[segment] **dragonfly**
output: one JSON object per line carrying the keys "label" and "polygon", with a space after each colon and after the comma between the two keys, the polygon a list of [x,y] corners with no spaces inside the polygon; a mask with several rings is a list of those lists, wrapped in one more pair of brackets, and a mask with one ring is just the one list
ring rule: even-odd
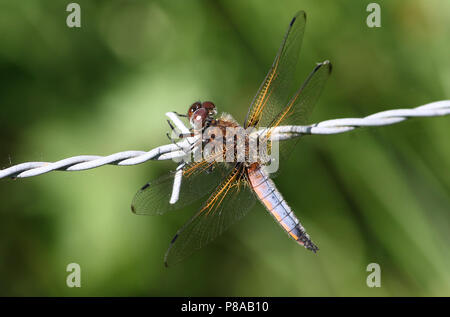
{"label": "dragonfly", "polygon": [[[180,192],[175,203],[171,198],[176,172],[171,172],[144,185],[135,195],[131,208],[135,214],[150,215],[162,215],[169,211],[176,210],[203,198],[204,202],[198,210],[175,234],[164,257],[165,266],[174,265],[214,240],[233,224],[247,214],[258,200],[288,235],[299,244],[315,253],[318,249],[272,180],[272,175],[265,170],[270,160],[250,158],[248,136],[247,134],[242,146],[244,150],[244,159],[228,161],[217,160],[224,157],[225,150],[237,151],[237,145],[229,142],[197,160],[180,165],[178,172],[182,173]],[[332,69],[331,62],[325,61],[317,64],[298,90],[291,92],[293,78],[302,43],[306,21],[306,13],[300,10],[292,19],[272,65],[252,101],[243,125],[239,125],[230,115],[217,116],[217,109],[213,102],[195,102],[190,106],[186,115],[180,115],[188,118],[192,126],[190,136],[195,126],[201,130],[215,128],[227,135],[226,128],[263,129],[266,140],[270,140],[270,136],[276,128],[285,125],[304,125],[321,93]],[[289,154],[299,138],[282,141],[279,147],[279,157],[282,162]],[[208,145],[215,141],[214,134],[201,138],[201,144]]]}

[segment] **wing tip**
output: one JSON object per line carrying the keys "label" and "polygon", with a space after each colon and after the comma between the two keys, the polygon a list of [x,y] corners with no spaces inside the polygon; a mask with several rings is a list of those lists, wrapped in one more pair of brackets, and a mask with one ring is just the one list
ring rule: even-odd
{"label": "wing tip", "polygon": [[164,257],[164,265],[167,269],[169,267],[168,258],[170,251],[173,245],[179,236],[179,233],[176,233],[174,237],[173,237],[171,241],[168,249]]}
{"label": "wing tip", "polygon": [[295,22],[296,21],[298,17],[302,17],[305,21],[306,19],[306,12],[302,10],[298,12],[295,15],[292,19],[290,23],[290,27],[292,27]]}
{"label": "wing tip", "polygon": [[327,66],[328,66],[328,72],[331,74],[333,67],[332,63],[328,60],[327,60],[322,63]]}
{"label": "wing tip", "polygon": [[303,10],[299,11],[297,14],[297,16],[302,16],[305,20],[307,17],[306,12]]}
{"label": "wing tip", "polygon": [[333,68],[332,63],[328,60],[326,60],[320,63],[317,63],[317,64],[313,72],[315,72],[317,71],[324,66],[328,68],[328,73],[331,74]]}
{"label": "wing tip", "polygon": [[297,16],[294,16],[290,23],[290,27],[293,27],[291,26],[295,23]]}
{"label": "wing tip", "polygon": [[151,185],[149,184],[151,183],[147,183],[143,186],[142,186],[140,190],[144,190]]}

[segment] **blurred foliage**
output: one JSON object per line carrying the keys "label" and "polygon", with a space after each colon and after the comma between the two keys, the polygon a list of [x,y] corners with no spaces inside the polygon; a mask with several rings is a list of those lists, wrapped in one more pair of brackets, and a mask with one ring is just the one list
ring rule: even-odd
{"label": "blurred foliage", "polygon": [[[305,137],[283,168],[285,172],[274,180],[320,249],[316,255],[293,243],[260,205],[215,242],[172,269],[163,267],[163,255],[173,235],[199,205],[160,217],[140,217],[130,213],[130,200],[142,184],[174,168],[173,162],[150,162],[129,168],[109,166],[78,173],[56,172],[29,179],[0,180],[0,296],[114,296],[118,295],[157,296],[450,296],[450,120],[445,117],[417,119],[386,127],[363,129],[340,135]],[[450,3],[446,1],[377,1],[382,7],[382,27],[371,29],[365,25],[367,1],[262,1],[258,0],[204,1],[80,1],[82,28],[67,28],[66,23],[68,1],[0,1],[0,168],[27,161],[53,161],[79,154],[105,155],[124,150],[146,150],[167,142],[165,111],[184,112],[194,100],[210,100],[242,122],[249,105],[275,55],[292,15],[301,8],[307,12],[308,19],[299,68],[295,81],[298,86],[318,61],[331,60],[335,69],[310,122],[342,117],[358,117],[393,108],[412,107],[450,97]],[[78,262],[82,270],[82,288],[74,289],[66,287],[66,264]],[[382,288],[366,287],[366,266],[373,261],[382,265]]]}

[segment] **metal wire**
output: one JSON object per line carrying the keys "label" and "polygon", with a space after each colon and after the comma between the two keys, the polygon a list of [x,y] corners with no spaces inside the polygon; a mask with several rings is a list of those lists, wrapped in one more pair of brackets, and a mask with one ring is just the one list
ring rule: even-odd
{"label": "metal wire", "polygon": [[296,134],[300,135],[311,134],[336,134],[350,131],[360,127],[368,127],[389,125],[401,122],[410,118],[417,117],[423,117],[444,116],[450,114],[450,100],[443,100],[424,105],[411,109],[401,109],[389,110],[370,115],[363,118],[346,118],[329,120],[307,126],[281,126],[274,129],[274,132],[282,136],[285,134]]}
{"label": "metal wire", "polygon": [[[188,148],[196,140],[193,138],[186,138],[179,142],[160,146],[147,152],[143,151],[125,151],[106,156],[98,156],[86,155],[71,157],[55,162],[29,162],[15,165],[0,171],[0,178],[12,177],[13,178],[22,178],[40,175],[54,170],[67,171],[80,171],[94,168],[109,164],[112,165],[136,165],[151,160],[164,160],[180,158],[187,154],[183,149]],[[272,133],[272,139],[283,140],[290,139],[304,135],[319,134],[335,134],[347,132],[360,127],[391,125],[415,117],[428,117],[450,115],[450,100],[443,100],[424,105],[411,109],[398,109],[385,111],[370,115],[363,118],[348,118],[329,120],[307,126],[280,126],[274,129]],[[189,131],[178,118],[175,114],[171,113],[166,114],[182,132]]]}

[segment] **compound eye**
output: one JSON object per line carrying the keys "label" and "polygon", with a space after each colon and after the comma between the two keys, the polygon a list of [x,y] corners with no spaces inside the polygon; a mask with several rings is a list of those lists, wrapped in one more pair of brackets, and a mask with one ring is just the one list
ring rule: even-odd
{"label": "compound eye", "polygon": [[209,111],[213,111],[215,108],[215,107],[214,103],[209,101],[204,101],[206,102],[203,102],[202,106]]}
{"label": "compound eye", "polygon": [[192,116],[191,116],[190,120],[193,125],[198,128],[199,127],[203,127],[205,121],[208,115],[207,109],[201,108],[197,110],[196,110]]}
{"label": "compound eye", "polygon": [[193,103],[190,107],[188,111],[188,114],[189,118],[193,115],[195,111],[199,109],[202,106],[200,102],[196,102],[194,103]]}

